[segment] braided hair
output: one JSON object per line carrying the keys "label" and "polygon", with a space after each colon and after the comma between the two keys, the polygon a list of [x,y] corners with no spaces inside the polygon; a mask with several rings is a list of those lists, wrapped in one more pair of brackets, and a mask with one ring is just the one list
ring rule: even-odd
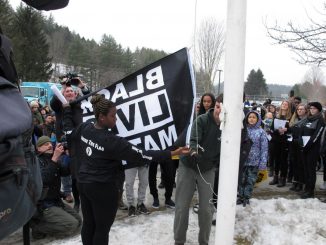
{"label": "braided hair", "polygon": [[112,108],[116,107],[115,106],[113,102],[105,98],[106,97],[102,94],[97,94],[93,96],[92,95],[91,103],[93,107],[94,114],[96,119],[98,120],[100,114],[107,115],[111,109]]}

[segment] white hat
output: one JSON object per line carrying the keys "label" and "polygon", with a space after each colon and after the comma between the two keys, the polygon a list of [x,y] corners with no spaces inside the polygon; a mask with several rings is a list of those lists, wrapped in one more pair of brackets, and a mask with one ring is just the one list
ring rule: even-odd
{"label": "white hat", "polygon": [[30,104],[31,107],[36,107],[37,106],[38,107],[39,106],[38,102],[34,100],[35,101],[31,101]]}

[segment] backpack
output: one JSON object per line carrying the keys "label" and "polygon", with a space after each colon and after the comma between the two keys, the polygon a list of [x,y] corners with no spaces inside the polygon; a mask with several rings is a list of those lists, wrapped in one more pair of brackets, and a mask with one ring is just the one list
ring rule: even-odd
{"label": "backpack", "polygon": [[69,0],[23,0],[25,3],[37,9],[38,10],[52,10],[59,9],[63,8],[67,6],[69,2]]}
{"label": "backpack", "polygon": [[16,230],[28,222],[35,212],[37,202],[40,197],[42,189],[42,181],[41,172],[31,141],[32,123],[31,112],[27,103],[22,96],[18,88],[15,84],[16,71],[11,58],[12,54],[10,42],[8,38],[0,34],[0,100],[1,104],[0,115],[0,207],[0,240]]}

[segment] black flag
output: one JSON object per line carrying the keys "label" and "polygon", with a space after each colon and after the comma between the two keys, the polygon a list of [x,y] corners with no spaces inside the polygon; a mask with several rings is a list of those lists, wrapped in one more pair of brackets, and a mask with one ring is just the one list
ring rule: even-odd
{"label": "black flag", "polygon": [[[185,145],[185,140],[188,128],[192,121],[194,109],[195,87],[192,68],[189,59],[188,50],[185,48],[179,51],[153,63],[100,91],[108,99],[115,103],[117,108],[117,121],[115,130],[117,134],[127,139],[132,143],[143,147],[146,149],[164,149],[178,145]],[[92,106],[89,98],[82,101],[81,106],[83,110],[83,121],[94,118]]]}

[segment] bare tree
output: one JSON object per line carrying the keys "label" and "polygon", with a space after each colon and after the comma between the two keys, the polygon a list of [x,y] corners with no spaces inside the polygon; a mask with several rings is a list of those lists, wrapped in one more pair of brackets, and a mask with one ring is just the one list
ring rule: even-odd
{"label": "bare tree", "polygon": [[207,75],[205,76],[204,87],[205,92],[213,92],[213,86],[216,75],[219,68],[219,64],[224,50],[225,35],[223,23],[219,23],[213,18],[208,18],[203,21],[200,26],[196,39],[197,45],[197,49],[196,58],[199,66],[197,70],[199,70]]}
{"label": "bare tree", "polygon": [[325,85],[325,76],[323,72],[320,67],[316,66],[312,66],[306,73],[304,76],[304,80],[305,82],[309,82],[313,84],[316,83],[318,83],[322,85]]}
{"label": "bare tree", "polygon": [[[272,26],[269,26],[265,21],[265,26],[267,29],[268,36],[270,37],[278,43],[292,50],[297,56],[297,61],[302,64],[313,64],[320,65],[326,61],[326,26],[324,22],[319,23],[308,16],[309,25],[303,27],[297,26],[293,23],[291,21],[287,23],[285,27],[280,26],[277,22]],[[324,3],[323,11],[325,12],[326,8],[326,3]],[[320,13],[324,16],[325,16],[325,13]]]}
{"label": "bare tree", "polygon": [[325,82],[325,77],[322,71],[319,67],[315,66],[312,66],[306,73],[304,77],[304,79],[300,89],[301,93],[302,93],[306,96],[309,101],[319,101],[324,103],[325,102],[326,92],[326,87],[324,86]]}

